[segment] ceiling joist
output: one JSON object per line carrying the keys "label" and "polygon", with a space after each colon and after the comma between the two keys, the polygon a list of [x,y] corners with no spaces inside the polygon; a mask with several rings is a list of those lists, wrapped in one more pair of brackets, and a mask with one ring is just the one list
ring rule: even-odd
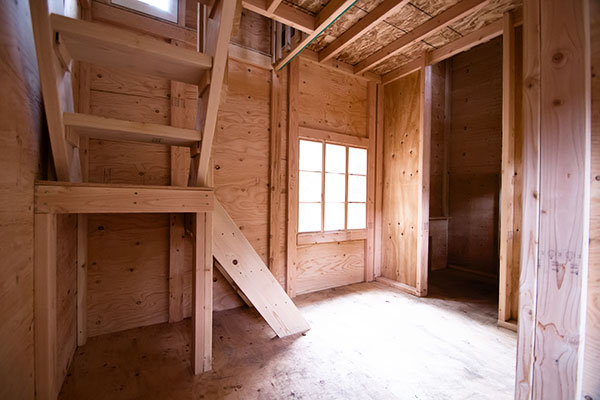
{"label": "ceiling joist", "polygon": [[410,0],[386,0],[375,9],[359,21],[324,49],[319,52],[319,61],[322,62],[330,59],[335,56],[358,39],[369,30],[388,17],[396,12],[402,7],[407,4]]}
{"label": "ceiling joist", "polygon": [[385,61],[409,46],[413,43],[439,31],[468,14],[472,13],[486,5],[491,0],[462,0],[462,1],[443,12],[439,15],[429,20],[381,49],[357,64],[355,67],[355,73],[361,73],[371,69]]}
{"label": "ceiling joist", "polygon": [[[274,0],[267,4],[267,0],[242,0],[242,7],[276,21],[292,27],[308,34],[313,34],[315,30],[316,18],[297,9],[286,4],[277,4],[280,0]],[[274,11],[268,11],[275,5],[277,6]]]}
{"label": "ceiling joist", "polygon": [[282,59],[277,64],[275,69],[279,70],[282,68],[292,59],[298,54],[320,34],[324,30],[350,7],[357,1],[355,0],[332,0],[315,16],[315,28],[314,32],[309,34],[299,42],[297,46],[293,49]]}

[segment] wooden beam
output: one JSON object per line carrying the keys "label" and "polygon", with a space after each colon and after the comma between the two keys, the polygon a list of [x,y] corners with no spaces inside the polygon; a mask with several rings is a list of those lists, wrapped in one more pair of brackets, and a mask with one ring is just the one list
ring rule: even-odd
{"label": "wooden beam", "polygon": [[381,82],[381,76],[370,72],[366,72],[361,74],[355,74],[353,66],[344,62],[334,59],[330,59],[330,60],[319,63],[318,57],[318,53],[315,52],[309,49],[304,49],[299,56],[302,59],[309,60],[316,63],[323,67],[340,72],[340,73],[350,75],[356,78],[356,77],[377,82]]}
{"label": "wooden beam", "polygon": [[57,363],[57,283],[56,279],[57,271],[56,259],[57,255],[57,223],[55,214],[36,214],[34,220],[35,233],[34,240],[34,274],[35,326],[34,332],[35,342],[34,348],[35,356],[35,386],[36,398],[42,400],[53,400],[57,398],[59,390]]}
{"label": "wooden beam", "polygon": [[288,118],[287,183],[288,192],[287,201],[287,248],[286,291],[291,298],[295,297],[296,289],[295,281],[296,273],[296,259],[297,247],[296,243],[298,230],[298,179],[299,157],[299,145],[298,141],[299,129],[299,122],[298,107],[299,103],[300,67],[298,59],[294,59],[290,63],[288,70]]}
{"label": "wooden beam", "polygon": [[192,360],[192,368],[195,376],[212,369],[212,336],[213,288],[212,223],[212,213],[195,213],[194,218],[193,229],[195,242],[193,256],[192,279]]}
{"label": "wooden beam", "polygon": [[383,168],[384,117],[383,113],[384,109],[383,103],[384,99],[384,86],[381,84],[377,84],[377,98],[376,143],[376,164],[375,207],[374,251],[374,277],[381,277],[382,251],[382,226],[384,173]]}
{"label": "wooden beam", "polygon": [[371,282],[374,278],[375,237],[375,202],[376,164],[376,143],[377,121],[377,94],[378,84],[374,82],[368,82],[367,89],[367,109],[368,113],[367,118],[368,143],[367,156],[367,201],[366,210],[367,214],[366,219],[367,236],[365,242],[365,282]]}
{"label": "wooden beam", "polygon": [[[428,53],[428,58],[429,64],[434,64],[447,59],[457,54],[470,49],[480,44],[488,41],[502,34],[503,30],[503,21],[499,20],[479,29]],[[386,84],[393,82],[417,70],[422,61],[418,58],[403,65],[398,68],[383,75],[382,82]],[[514,11],[514,26],[522,25],[523,19],[522,10],[520,9]]]}
{"label": "wooden beam", "polygon": [[182,146],[192,146],[198,143],[201,139],[201,134],[198,130],[180,128],[150,123],[120,120],[87,114],[75,113],[64,113],[63,119],[66,126],[72,129],[74,133],[80,136],[101,139],[133,141],[140,142],[164,144]]}
{"label": "wooden beam", "polygon": [[197,128],[202,127],[203,136],[200,153],[194,160],[194,170],[192,174],[194,178],[191,183],[192,186],[204,186],[208,177],[208,173],[217,119],[218,110],[221,99],[222,88],[226,69],[228,46],[230,39],[236,5],[236,1],[218,1],[213,10],[214,16],[207,20],[207,33],[205,53],[213,57],[213,65],[210,75],[210,83],[209,87],[198,101],[198,110],[205,110],[198,120]]}
{"label": "wooden beam", "polygon": [[363,240],[367,239],[368,234],[366,229],[359,230],[330,231],[326,232],[302,233],[297,235],[297,246],[323,243],[329,243],[350,241]]}
{"label": "wooden beam", "polygon": [[50,16],[53,30],[60,33],[62,39],[70,54],[74,59],[98,65],[129,71],[134,71],[171,80],[176,80],[197,85],[205,70],[212,68],[212,56],[168,44],[163,41],[156,39],[128,30],[97,23],[69,18],[54,14]]}
{"label": "wooden beam", "polygon": [[277,8],[279,7],[282,2],[282,0],[267,0],[268,5],[266,9],[268,13],[274,13]]}
{"label": "wooden beam", "polygon": [[204,188],[149,186],[94,184],[83,183],[76,184],[42,181],[35,184],[35,213],[42,213],[85,214],[94,213],[191,213],[212,211],[214,195],[212,190]]}
{"label": "wooden beam", "polygon": [[279,76],[280,72],[272,70],[271,75],[270,130],[270,186],[269,209],[269,268],[278,280],[285,276],[283,261],[281,251],[281,225],[283,222],[280,218],[281,209],[282,181],[281,177],[282,171],[282,153],[283,149],[281,119],[281,114],[285,99],[285,96],[281,94],[281,89]]}
{"label": "wooden beam", "polygon": [[355,68],[355,73],[361,73],[374,67],[387,60],[409,46],[413,43],[439,31],[461,18],[479,9],[491,0],[462,0],[457,4],[419,26],[365,59],[357,64]]}
{"label": "wooden beam", "polygon": [[77,346],[83,346],[87,340],[87,282],[88,260],[88,222],[87,215],[79,214],[77,217],[77,278]]}
{"label": "wooden beam", "polygon": [[319,62],[324,62],[334,57],[357,40],[364,34],[379,23],[391,15],[395,13],[409,2],[409,0],[386,0],[376,8],[361,19],[342,34],[325,48],[318,53],[319,57]]}
{"label": "wooden beam", "polygon": [[505,322],[512,318],[510,303],[513,289],[511,285],[512,269],[516,267],[512,264],[513,245],[514,205],[515,141],[515,107],[516,103],[515,58],[515,34],[512,13],[508,12],[504,16],[503,48],[502,109],[502,158],[500,228],[499,281],[499,293],[498,320]]}
{"label": "wooden beam", "polygon": [[420,110],[419,160],[418,181],[419,179],[418,207],[417,214],[418,214],[417,265],[416,290],[418,296],[426,296],[428,288],[428,259],[429,237],[429,200],[430,178],[430,158],[432,103],[432,72],[431,67],[428,63],[427,56],[424,54],[420,77],[420,92],[421,96],[420,101],[421,105]]}
{"label": "wooden beam", "polygon": [[[81,180],[79,165],[73,162],[74,154],[73,149],[65,140],[66,134],[62,118],[64,111],[73,111],[73,103],[70,77],[70,73],[63,73],[62,68],[54,50],[55,38],[50,22],[49,9],[47,0],[30,0],[30,7],[33,31],[36,46],[36,50],[42,90],[54,165],[56,170],[57,178],[64,181],[72,181],[76,182]],[[61,13],[62,9],[54,10]]]}
{"label": "wooden beam", "polygon": [[280,4],[274,12],[269,12],[266,4],[266,0],[242,0],[242,6],[247,9],[254,12],[276,21],[292,27],[300,31],[311,34],[315,31],[315,17],[286,4]]}
{"label": "wooden beam", "polygon": [[355,0],[331,0],[319,13],[315,18],[315,30],[300,41],[297,46],[288,53],[283,59],[279,60],[275,68],[279,70],[289,63],[297,55],[324,30],[350,7],[357,1]]}
{"label": "wooden beam", "polygon": [[550,396],[559,399],[573,399],[582,397],[582,361],[583,357],[585,301],[588,267],[590,160],[590,80],[589,13],[587,0],[565,2],[557,0],[526,0],[524,33],[524,199],[519,314],[519,337],[517,353],[517,377],[516,398],[521,399],[537,399]]}
{"label": "wooden beam", "polygon": [[298,126],[298,137],[302,138],[324,140],[330,143],[335,143],[345,145],[349,145],[358,147],[367,148],[370,142],[368,138],[358,137],[357,136],[344,134],[321,129]]}
{"label": "wooden beam", "polygon": [[213,234],[213,248],[214,256],[238,287],[279,337],[283,337],[307,331],[310,327],[299,311],[270,272],[267,267],[235,223],[229,216],[220,203],[215,202]]}

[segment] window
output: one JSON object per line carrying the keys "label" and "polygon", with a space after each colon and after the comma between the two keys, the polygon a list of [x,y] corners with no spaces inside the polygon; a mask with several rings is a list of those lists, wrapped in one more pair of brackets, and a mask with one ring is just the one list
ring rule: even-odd
{"label": "window", "polygon": [[299,188],[298,233],[366,229],[367,159],[367,149],[360,148],[309,140],[299,140]]}
{"label": "window", "polygon": [[126,7],[147,14],[176,23],[178,22],[178,0],[112,0],[112,3],[118,5]]}

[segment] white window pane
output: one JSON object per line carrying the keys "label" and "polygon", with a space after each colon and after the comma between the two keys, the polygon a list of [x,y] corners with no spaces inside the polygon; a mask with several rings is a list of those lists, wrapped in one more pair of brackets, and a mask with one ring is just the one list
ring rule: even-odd
{"label": "white window pane", "polygon": [[326,144],[326,161],[325,170],[326,172],[345,173],[346,167],[346,147],[344,146],[330,144]]}
{"label": "white window pane", "polygon": [[299,153],[299,169],[307,171],[322,171],[322,142],[317,142],[302,140],[300,140]]}
{"label": "white window pane", "polygon": [[313,232],[321,230],[321,203],[299,203],[299,211],[298,232]]}
{"label": "white window pane", "polygon": [[325,184],[325,202],[345,202],[345,175],[341,174],[326,173]]}
{"label": "white window pane", "polygon": [[151,15],[174,22],[178,22],[178,0],[112,0],[112,3],[145,13]]}
{"label": "white window pane", "polygon": [[321,178],[322,174],[319,172],[311,172],[299,171],[299,202],[321,202],[322,183]]}
{"label": "white window pane", "polygon": [[344,203],[325,203],[325,214],[324,229],[325,231],[340,230],[344,230],[344,214],[345,210]]}
{"label": "white window pane", "polygon": [[349,162],[348,169],[350,174],[354,174],[367,175],[367,149],[354,148],[350,147],[349,150]]}
{"label": "white window pane", "polygon": [[366,228],[366,203],[348,203],[348,229],[362,229]]}
{"label": "white window pane", "polygon": [[348,202],[366,202],[366,177],[364,176],[349,175],[348,180]]}

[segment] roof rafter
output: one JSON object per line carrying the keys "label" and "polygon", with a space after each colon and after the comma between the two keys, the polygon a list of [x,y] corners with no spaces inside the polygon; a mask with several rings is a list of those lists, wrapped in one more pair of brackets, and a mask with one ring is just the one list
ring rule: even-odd
{"label": "roof rafter", "polygon": [[286,4],[278,4],[274,11],[269,11],[273,5],[279,2],[279,0],[274,0],[267,4],[267,0],[242,0],[242,7],[271,19],[292,27],[308,34],[312,34],[315,30],[316,20],[314,16],[304,13]]}
{"label": "roof rafter", "polygon": [[319,52],[319,61],[323,62],[328,60],[335,56],[358,39],[369,30],[380,22],[394,13],[407,4],[411,0],[386,0],[375,9],[369,13],[346,31],[324,49]]}
{"label": "roof rafter", "polygon": [[432,18],[406,34],[381,49],[357,64],[355,67],[355,73],[361,73],[375,67],[393,56],[409,46],[413,43],[441,30],[457,20],[485,6],[491,0],[464,0],[451,7],[437,16]]}
{"label": "roof rafter", "polygon": [[283,58],[277,63],[276,68],[278,70],[282,68],[292,59],[297,55],[313,40],[334,21],[356,2],[358,0],[332,0],[315,16],[315,28],[314,32],[308,35],[293,49]]}

